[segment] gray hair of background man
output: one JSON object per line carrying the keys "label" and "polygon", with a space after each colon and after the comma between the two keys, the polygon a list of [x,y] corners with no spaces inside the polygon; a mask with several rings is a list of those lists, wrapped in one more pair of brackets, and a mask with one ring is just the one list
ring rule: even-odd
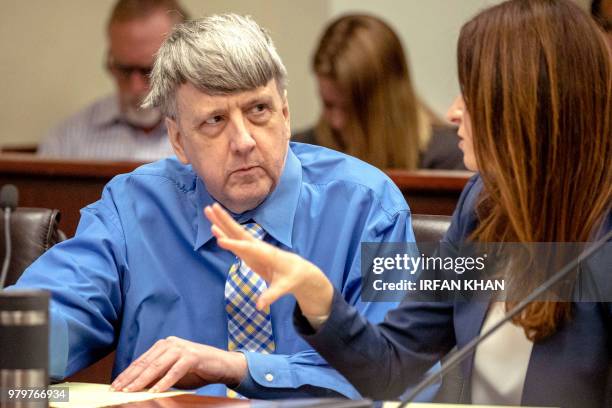
{"label": "gray hair of background man", "polygon": [[151,75],[150,92],[143,103],[143,107],[159,106],[166,116],[176,118],[177,111],[175,98],[178,87],[187,81],[204,93],[211,95],[221,95],[251,90],[265,85],[274,78],[278,89],[282,96],[286,88],[287,73],[269,35],[252,18],[229,13],[211,16],[183,23],[176,26],[172,33],[165,41],[158,52]]}

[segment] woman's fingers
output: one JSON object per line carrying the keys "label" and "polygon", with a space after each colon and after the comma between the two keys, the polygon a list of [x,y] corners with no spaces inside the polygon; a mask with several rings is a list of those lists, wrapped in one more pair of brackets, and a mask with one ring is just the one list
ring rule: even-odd
{"label": "woman's fingers", "polygon": [[266,247],[270,244],[268,244],[257,240],[253,241],[246,241],[233,239],[226,237],[220,237],[217,240],[219,246],[232,252],[238,257],[243,260],[257,273],[265,280],[269,282],[272,280],[272,275],[271,271],[274,269],[269,254],[271,249]]}
{"label": "woman's fingers", "polygon": [[226,238],[227,236],[218,226],[214,225],[212,225],[211,230],[213,234],[218,240],[222,238]]}
{"label": "woman's fingers", "polygon": [[256,247],[257,247],[256,243],[241,240],[237,239],[233,239],[225,236],[222,236],[217,238],[218,244],[221,248],[231,251],[240,258],[244,260],[248,263],[250,258],[257,258],[258,256]]}
{"label": "woman's fingers", "polygon": [[212,224],[217,226],[223,233],[231,238],[249,240],[254,239],[242,226],[232,219],[232,217],[217,203],[215,203],[211,206],[207,206],[204,211],[206,216],[211,222]]}
{"label": "woman's fingers", "polygon": [[264,310],[281,297],[290,293],[290,287],[285,285],[277,284],[272,283],[271,286],[260,295],[257,301],[256,306],[258,310]]}
{"label": "woman's fingers", "polygon": [[[324,312],[329,309],[333,292],[333,288],[327,278],[317,267],[301,257],[282,250],[255,238],[234,220],[218,203],[205,207],[205,214],[212,223],[211,230],[221,248],[231,251],[254,271],[269,283],[269,288],[261,294],[257,302],[258,309],[264,309],[286,294],[293,293],[298,300],[303,311]],[[320,288],[332,288],[332,290],[320,290]],[[310,315],[320,315],[314,313]]]}

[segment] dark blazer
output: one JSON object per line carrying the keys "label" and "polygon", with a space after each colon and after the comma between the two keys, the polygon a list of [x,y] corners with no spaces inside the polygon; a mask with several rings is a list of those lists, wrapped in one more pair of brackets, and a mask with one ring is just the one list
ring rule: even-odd
{"label": "dark blazer", "polygon": [[[326,323],[315,333],[297,308],[294,322],[299,332],[326,360],[349,380],[363,395],[377,399],[393,399],[399,397],[405,389],[419,381],[423,373],[456,345],[461,347],[479,334],[488,308],[488,302],[476,301],[423,302],[406,300],[397,308],[388,313],[384,322],[377,326],[368,323],[336,293],[333,298],[332,311]],[[551,336],[533,346],[522,396],[522,404],[534,406],[588,407],[604,407],[609,385],[612,349],[612,308],[610,303],[592,303],[574,303],[572,319]],[[466,185],[452,219],[452,223],[444,240],[450,242],[460,242],[476,227],[475,204],[482,187],[482,181],[476,175]],[[473,355],[461,366],[467,382],[462,392],[461,402],[470,403],[470,381],[473,365]],[[607,218],[604,228],[608,232],[612,227],[612,216]]]}

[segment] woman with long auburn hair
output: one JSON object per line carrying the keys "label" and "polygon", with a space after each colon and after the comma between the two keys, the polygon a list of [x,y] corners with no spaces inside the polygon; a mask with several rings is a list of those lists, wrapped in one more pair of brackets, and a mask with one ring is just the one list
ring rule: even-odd
{"label": "woman with long auburn hair", "polygon": [[370,15],[352,14],[342,16],[331,22],[322,35],[312,60],[313,71],[316,75],[322,106],[322,113],[316,126],[293,137],[295,141],[317,144],[352,155],[380,168],[414,169],[419,168],[464,169],[452,128],[436,117],[434,113],[421,102],[413,87],[408,65],[400,40],[393,30],[383,20]]}
{"label": "woman with long auburn hair", "polygon": [[[479,171],[465,187],[443,242],[457,248],[468,243],[590,243],[612,231],[612,71],[610,51],[601,32],[587,14],[569,0],[510,0],[481,12],[462,27],[458,45],[458,65],[461,94],[449,110],[449,118],[459,125],[458,133],[466,167]],[[395,399],[409,386],[419,380],[424,371],[456,346],[461,347],[496,323],[519,299],[416,301],[409,296],[378,325],[369,324],[340,297],[319,268],[301,258],[255,241],[235,225],[218,206],[206,210],[220,245],[236,253],[271,283],[258,302],[262,308],[286,293],[293,293],[300,307],[295,314],[296,329],[334,367],[342,373],[363,395],[380,399]],[[533,303],[479,346],[474,355],[462,367],[467,384],[460,399],[467,403],[575,407],[609,406],[612,359],[612,295],[610,287],[609,241],[603,264],[594,276],[598,298],[583,302],[577,297],[546,298]],[[510,268],[506,277],[527,293],[542,283],[542,277],[520,268]]]}

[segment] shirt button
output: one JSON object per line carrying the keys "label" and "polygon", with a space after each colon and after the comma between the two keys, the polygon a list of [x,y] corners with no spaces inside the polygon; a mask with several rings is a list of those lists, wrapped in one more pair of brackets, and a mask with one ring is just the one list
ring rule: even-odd
{"label": "shirt button", "polygon": [[265,378],[268,382],[272,382],[274,379],[274,378],[273,374],[269,373],[267,373],[266,375],[265,373]]}

